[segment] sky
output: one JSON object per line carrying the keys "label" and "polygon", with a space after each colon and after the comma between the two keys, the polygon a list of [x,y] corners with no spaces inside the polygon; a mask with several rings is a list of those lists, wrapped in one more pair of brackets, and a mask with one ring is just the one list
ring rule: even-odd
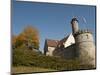
{"label": "sky", "polygon": [[38,29],[40,38],[40,50],[43,51],[45,40],[45,39],[49,39],[60,40],[70,34],[72,31],[70,22],[73,17],[77,17],[77,18],[79,21],[79,28],[82,29],[87,29],[87,28],[92,30],[94,38],[95,38],[96,19],[96,8],[95,6],[83,5],[79,5],[65,4],[49,3],[45,3],[31,2],[27,2],[13,1],[12,6],[12,33],[16,35],[20,34],[26,26],[31,25],[34,27],[36,27]]}

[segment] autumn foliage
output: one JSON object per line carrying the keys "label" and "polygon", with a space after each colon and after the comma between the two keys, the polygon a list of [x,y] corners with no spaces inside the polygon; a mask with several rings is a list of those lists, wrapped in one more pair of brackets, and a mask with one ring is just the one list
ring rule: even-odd
{"label": "autumn foliage", "polygon": [[39,49],[39,33],[37,29],[31,26],[26,26],[28,27],[25,27],[23,31],[17,36],[12,36],[12,44],[13,48],[17,48],[23,46],[25,46],[29,48],[30,49],[34,49],[32,48],[37,49]]}

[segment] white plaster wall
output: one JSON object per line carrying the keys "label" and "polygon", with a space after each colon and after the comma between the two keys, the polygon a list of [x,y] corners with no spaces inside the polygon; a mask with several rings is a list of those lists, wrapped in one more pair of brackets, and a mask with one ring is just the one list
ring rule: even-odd
{"label": "white plaster wall", "polygon": [[48,56],[53,56],[53,52],[55,49],[55,47],[48,47],[48,52],[45,54]]}

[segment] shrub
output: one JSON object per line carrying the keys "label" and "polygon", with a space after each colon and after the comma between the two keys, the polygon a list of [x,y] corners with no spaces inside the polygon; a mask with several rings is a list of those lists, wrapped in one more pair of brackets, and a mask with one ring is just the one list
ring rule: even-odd
{"label": "shrub", "polygon": [[46,68],[58,70],[72,70],[85,69],[89,69],[93,68],[93,66],[88,64],[82,65],[80,63],[78,59],[76,59],[68,60],[56,57],[51,57],[40,54],[40,52],[37,52],[33,50],[32,52],[32,50],[28,50],[28,49],[24,47],[19,47],[21,48],[14,49],[13,52],[13,66],[32,66]]}

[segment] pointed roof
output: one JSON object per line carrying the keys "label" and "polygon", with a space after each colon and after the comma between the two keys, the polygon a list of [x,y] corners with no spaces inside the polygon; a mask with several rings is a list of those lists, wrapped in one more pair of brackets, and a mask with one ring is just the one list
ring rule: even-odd
{"label": "pointed roof", "polygon": [[64,41],[65,43],[66,41],[70,35],[66,36],[68,37],[65,37],[59,41],[59,45],[63,45]]}
{"label": "pointed roof", "polygon": [[47,45],[47,46],[52,47],[56,47],[63,46],[66,41],[68,41],[69,37],[72,35],[73,37],[72,33],[70,34],[59,41],[59,40],[46,39],[46,41],[45,41]]}

